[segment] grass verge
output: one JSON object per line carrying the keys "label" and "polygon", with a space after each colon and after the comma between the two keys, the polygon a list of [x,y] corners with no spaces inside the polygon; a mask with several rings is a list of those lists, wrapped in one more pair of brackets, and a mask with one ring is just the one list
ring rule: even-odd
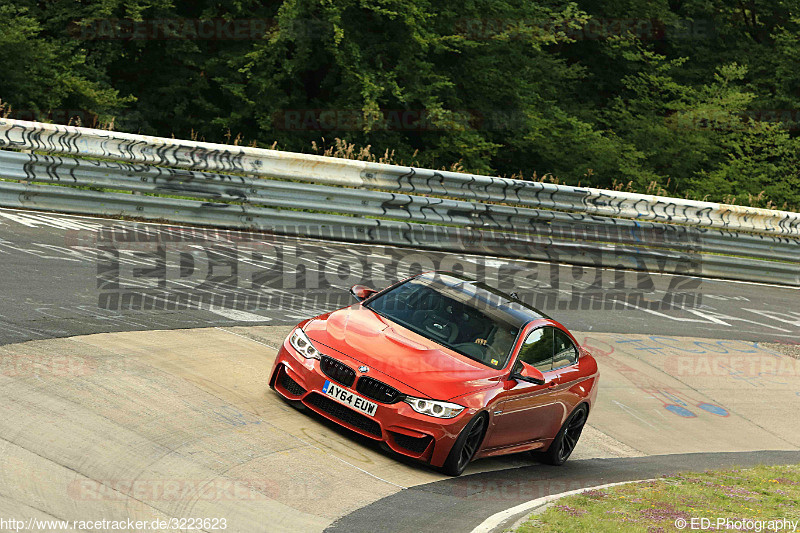
{"label": "grass verge", "polygon": [[[760,521],[763,525],[743,528],[752,531],[793,531],[793,526],[800,532],[800,465],[784,466],[762,466],[754,468],[713,471],[675,475],[657,480],[616,486],[600,490],[591,490],[581,494],[560,499],[542,513],[533,515],[517,529],[515,533],[550,532],[635,532],[662,533],[684,530],[738,530],[735,524],[718,524],[717,519],[729,519],[733,522],[745,520]],[[783,522],[770,530],[769,520],[788,520],[788,530]],[[702,518],[709,519],[707,523],[700,523]]]}

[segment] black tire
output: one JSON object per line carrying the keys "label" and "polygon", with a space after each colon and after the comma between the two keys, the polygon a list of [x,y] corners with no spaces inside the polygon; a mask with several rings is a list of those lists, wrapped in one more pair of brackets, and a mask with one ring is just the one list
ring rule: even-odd
{"label": "black tire", "polygon": [[481,444],[487,428],[487,422],[488,418],[485,413],[480,413],[473,418],[463,429],[452,448],[444,464],[440,470],[444,473],[451,476],[460,476],[474,456]]}
{"label": "black tire", "polygon": [[588,416],[588,407],[584,404],[580,404],[573,412],[563,425],[546,452],[536,452],[534,455],[537,460],[544,463],[556,466],[561,466],[566,462],[576,446]]}

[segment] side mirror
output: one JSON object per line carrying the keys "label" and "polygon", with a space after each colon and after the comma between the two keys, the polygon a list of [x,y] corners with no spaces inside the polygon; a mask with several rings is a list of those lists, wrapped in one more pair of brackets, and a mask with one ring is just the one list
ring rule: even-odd
{"label": "side mirror", "polygon": [[545,379],[541,371],[530,365],[522,364],[518,371],[512,372],[511,378],[514,379],[531,383],[538,385],[542,385],[545,384]]}
{"label": "side mirror", "polygon": [[349,290],[350,294],[354,296],[358,301],[362,301],[379,291],[370,288],[363,285],[355,285]]}

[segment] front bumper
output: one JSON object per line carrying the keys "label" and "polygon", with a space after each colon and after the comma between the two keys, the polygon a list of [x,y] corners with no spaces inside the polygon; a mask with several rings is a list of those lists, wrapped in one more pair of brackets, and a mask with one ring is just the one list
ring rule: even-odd
{"label": "front bumper", "polygon": [[[332,379],[323,372],[318,359],[307,359],[296,352],[287,339],[279,351],[271,372],[269,384],[282,396],[290,400],[298,401],[320,415],[364,436],[384,443],[397,453],[427,462],[433,466],[442,466],[458,436],[475,411],[466,409],[453,419],[441,419],[417,413],[404,401],[388,404],[367,398],[378,405],[374,418],[363,414],[323,394],[322,390],[325,382]],[[361,362],[338,353],[332,357],[356,371],[356,380],[352,386],[344,388],[362,397],[366,397],[354,389],[362,374],[357,370]],[[372,373],[369,377],[382,379]]]}

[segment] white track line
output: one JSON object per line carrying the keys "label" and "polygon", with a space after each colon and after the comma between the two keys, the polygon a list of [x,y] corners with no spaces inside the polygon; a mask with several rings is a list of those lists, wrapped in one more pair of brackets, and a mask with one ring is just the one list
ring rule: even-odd
{"label": "white track line", "polygon": [[215,307],[210,307],[208,311],[235,321],[248,322],[269,322],[273,320],[271,318],[256,314],[241,310]]}
{"label": "white track line", "polygon": [[279,349],[279,346],[274,346],[264,342],[259,341],[250,337],[237,333],[221,327],[215,327],[215,329],[222,331],[226,333],[240,337],[247,340],[275,350]]}

